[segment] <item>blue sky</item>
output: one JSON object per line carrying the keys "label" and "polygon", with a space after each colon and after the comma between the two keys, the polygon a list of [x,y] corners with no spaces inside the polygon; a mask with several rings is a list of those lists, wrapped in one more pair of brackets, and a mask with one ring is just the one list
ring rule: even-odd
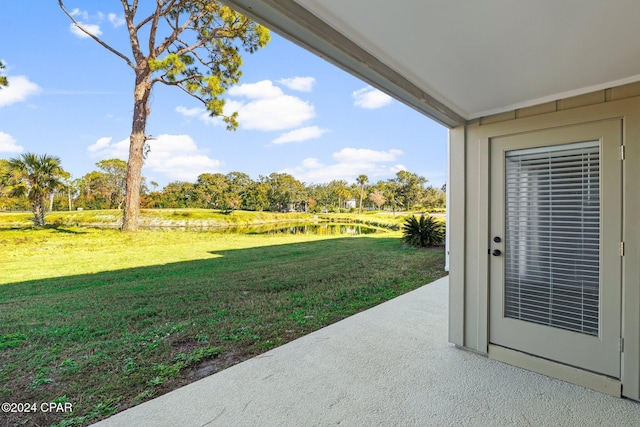
{"label": "blue sky", "polygon": [[[287,172],[306,183],[325,183],[337,178],[353,182],[358,174],[367,174],[371,182],[393,177],[398,170],[404,169],[426,177],[432,185],[440,186],[446,182],[446,153],[447,129],[325,61],[272,33],[272,41],[257,53],[244,55],[243,78],[226,95],[228,108],[239,112],[240,128],[234,132],[226,131],[219,121],[208,117],[201,104],[178,89],[155,85],[146,133],[155,136],[142,174],[162,186],[174,180],[194,181],[200,173],[241,171],[254,178],[274,172]],[[22,0],[3,0],[3,23],[0,27],[0,58],[5,64],[10,86],[0,90],[0,158],[14,157],[26,152],[45,153],[59,156],[65,169],[76,179],[96,168],[94,163],[107,158],[127,158],[128,138],[131,127],[133,72],[124,62],[89,38],[80,36],[54,1],[26,2]],[[94,1],[66,0],[67,7],[84,24],[111,45],[129,55],[120,1]]]}

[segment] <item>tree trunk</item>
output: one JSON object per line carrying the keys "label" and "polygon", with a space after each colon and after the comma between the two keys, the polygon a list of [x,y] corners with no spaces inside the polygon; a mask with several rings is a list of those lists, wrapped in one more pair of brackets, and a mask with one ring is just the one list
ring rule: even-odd
{"label": "tree trunk", "polygon": [[140,209],[140,190],[142,178],[141,170],[143,165],[144,147],[146,140],[145,133],[147,117],[149,113],[148,105],[148,101],[151,90],[151,85],[147,82],[148,72],[142,75],[138,75],[136,79],[136,86],[134,92],[134,110],[132,128],[132,132],[130,136],[129,158],[127,163],[126,184],[125,205],[123,215],[122,231],[136,231],[138,228],[138,220]]}
{"label": "tree trunk", "polygon": [[32,210],[34,217],[34,225],[37,227],[41,227],[45,225],[44,218],[44,211],[45,201],[43,197],[39,197],[33,201]]}

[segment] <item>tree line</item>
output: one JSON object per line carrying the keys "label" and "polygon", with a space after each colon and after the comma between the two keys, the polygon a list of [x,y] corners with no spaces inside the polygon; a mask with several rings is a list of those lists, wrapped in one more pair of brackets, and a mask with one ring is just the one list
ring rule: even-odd
{"label": "tree line", "polygon": [[[143,177],[140,191],[142,208],[200,208],[223,210],[330,212],[369,209],[381,210],[442,209],[446,205],[445,189],[426,185],[428,179],[405,170],[397,172],[394,178],[371,183],[366,175],[360,175],[353,184],[342,179],[320,184],[306,184],[287,173],[272,173],[254,180],[248,174],[240,172],[220,173],[202,173],[195,182],[173,181],[160,189],[156,182],[147,182]],[[47,210],[102,209],[123,209],[126,191],[127,162],[120,159],[107,159],[96,163],[96,169],[75,180],[62,168],[59,158],[46,155],[38,156],[29,152],[19,157],[6,160],[0,159],[0,210],[32,210],[35,216],[42,217]]]}

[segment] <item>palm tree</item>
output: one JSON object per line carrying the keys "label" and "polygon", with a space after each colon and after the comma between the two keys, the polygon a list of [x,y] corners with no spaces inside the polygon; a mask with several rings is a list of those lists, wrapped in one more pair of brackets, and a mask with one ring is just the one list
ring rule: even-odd
{"label": "palm tree", "polygon": [[32,211],[34,215],[34,225],[39,226],[45,226],[44,216],[47,208],[46,201],[49,196],[59,188],[64,186],[62,180],[65,173],[61,166],[61,162],[58,157],[47,155],[38,155],[31,153],[25,153],[19,157],[9,159],[7,170],[8,180],[11,189],[10,191],[13,196],[27,196],[32,205]]}
{"label": "palm tree", "polygon": [[411,246],[421,247],[436,246],[440,245],[444,239],[445,233],[443,224],[427,214],[428,215],[422,214],[419,219],[412,215],[407,218],[402,228],[403,236],[403,242]]}
{"label": "palm tree", "polygon": [[364,187],[365,185],[369,180],[367,176],[368,175],[362,174],[358,176],[356,180],[357,182],[360,186],[360,198],[359,211],[359,215],[361,214],[364,191]]}

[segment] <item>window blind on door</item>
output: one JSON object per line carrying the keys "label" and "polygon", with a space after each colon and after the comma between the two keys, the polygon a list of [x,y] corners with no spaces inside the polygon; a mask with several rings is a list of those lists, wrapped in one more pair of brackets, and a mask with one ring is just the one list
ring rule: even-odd
{"label": "window blind on door", "polygon": [[598,141],[506,152],[505,185],[505,275],[504,315],[507,317],[597,336],[599,328],[600,238],[600,153]]}

